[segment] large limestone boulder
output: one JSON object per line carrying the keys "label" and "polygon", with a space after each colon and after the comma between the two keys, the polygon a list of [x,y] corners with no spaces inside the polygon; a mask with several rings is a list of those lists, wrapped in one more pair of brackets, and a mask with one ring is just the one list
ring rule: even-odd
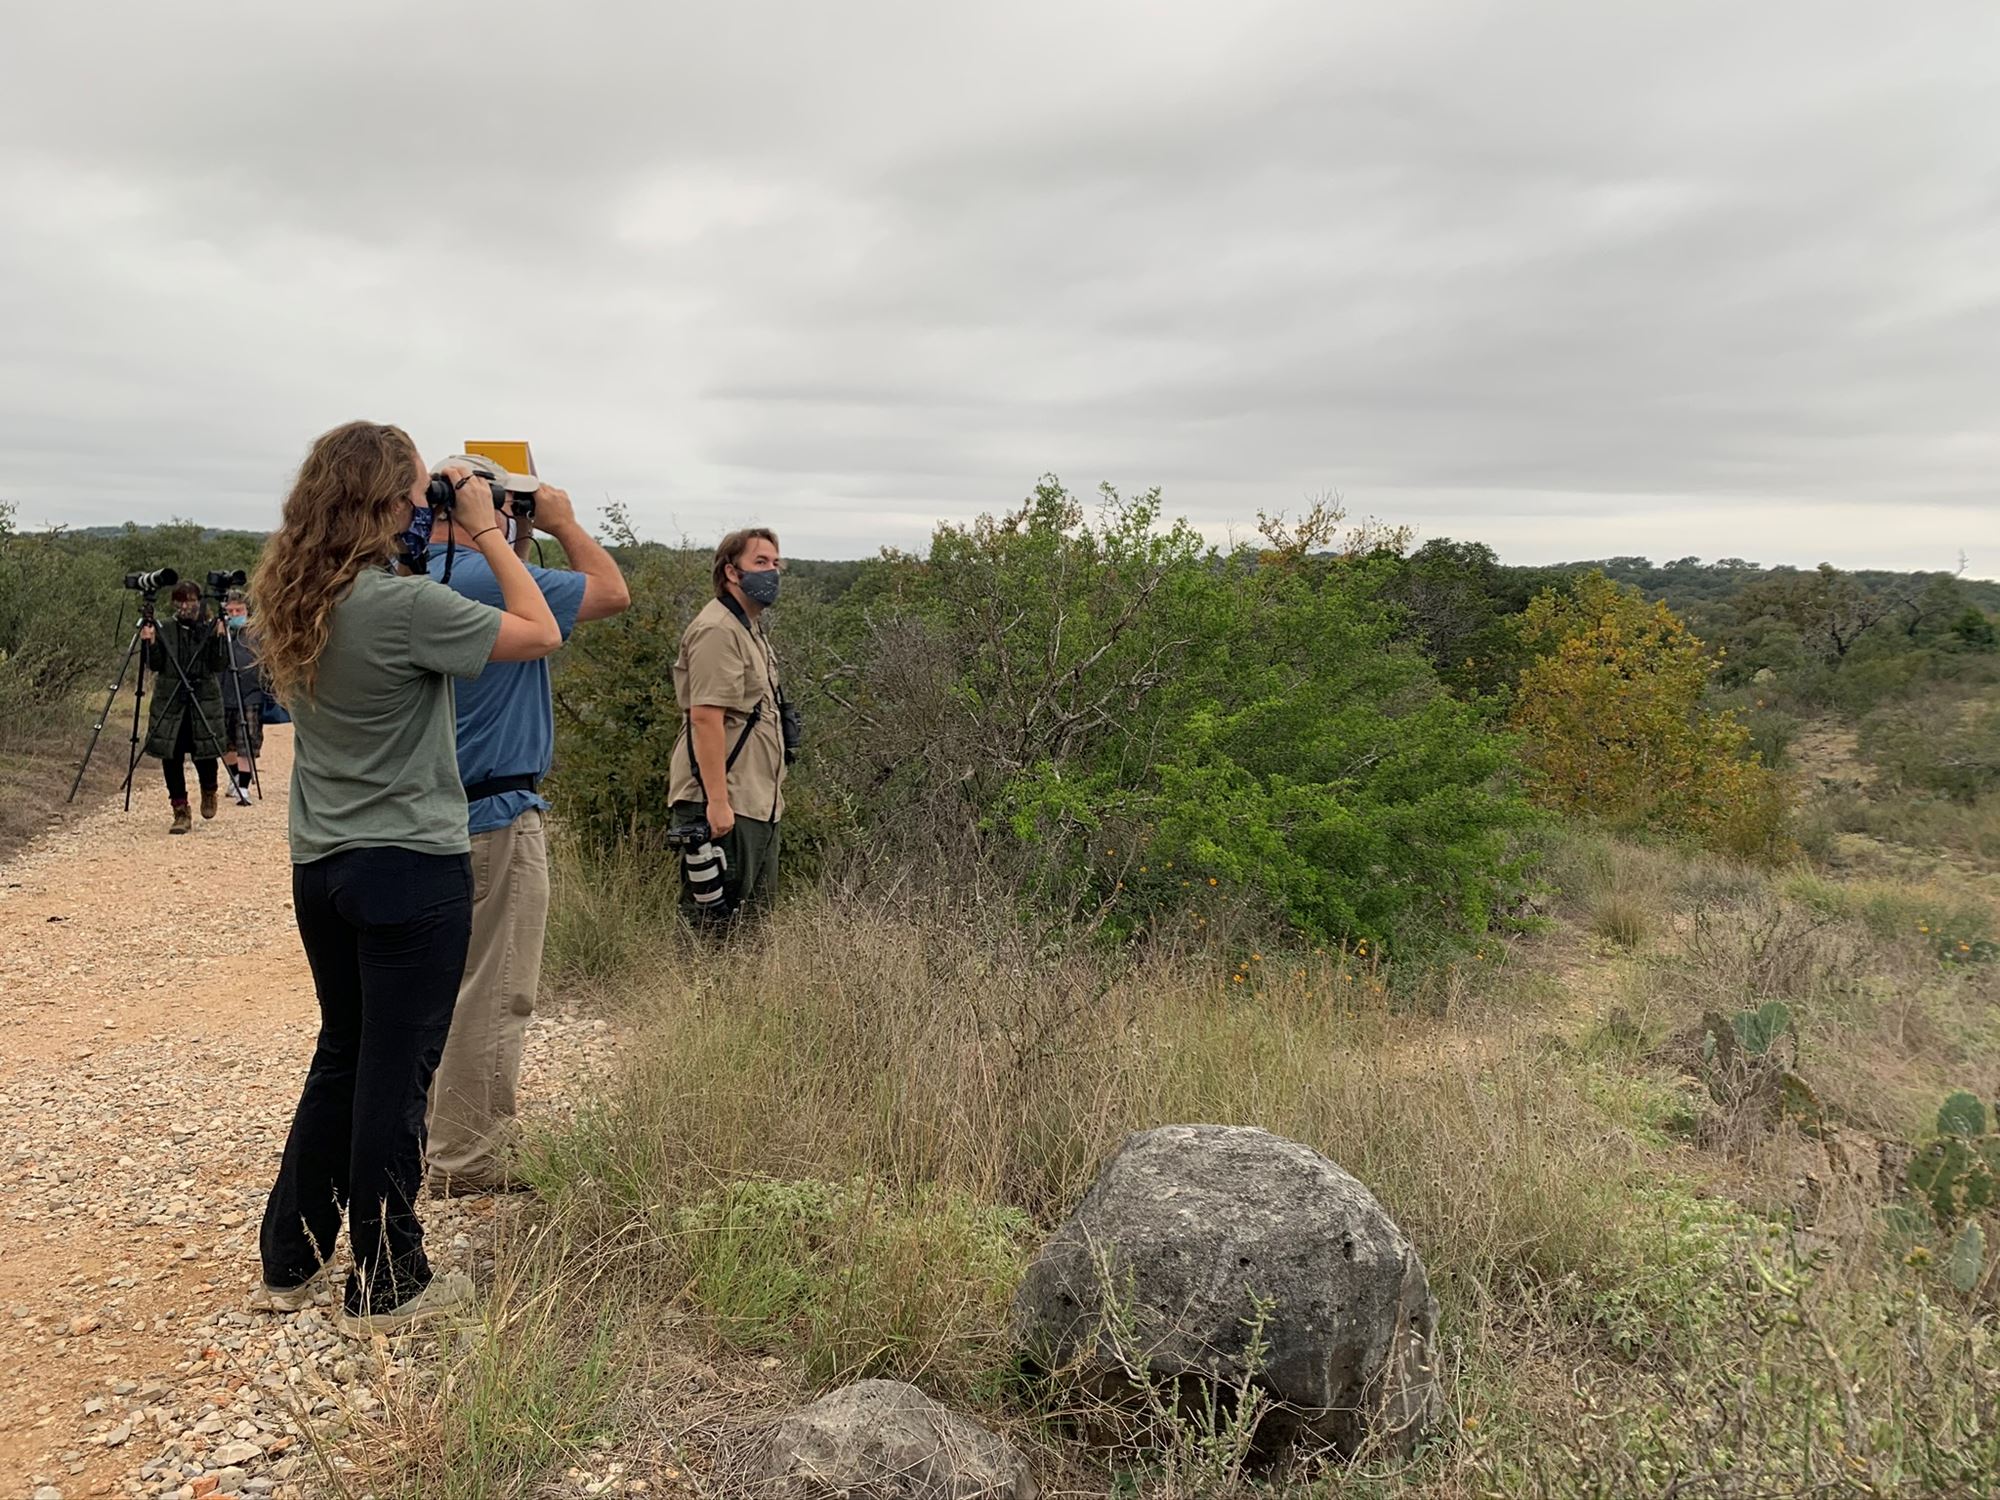
{"label": "large limestone boulder", "polygon": [[1009,1444],[977,1424],[935,1402],[914,1386],[887,1380],[864,1380],[841,1388],[784,1419],[775,1428],[756,1471],[752,1494],[767,1500],[959,1500],[1033,1500],[1037,1492],[1024,1458]]}
{"label": "large limestone boulder", "polygon": [[[1268,1452],[1295,1441],[1323,1441],[1352,1457],[1372,1442],[1406,1455],[1431,1422],[1439,1405],[1434,1345],[1437,1310],[1419,1254],[1372,1195],[1354,1178],[1311,1148],[1255,1128],[1180,1124],[1134,1134],[1113,1157],[1081,1204],[1032,1261],[1014,1303],[1014,1334],[1030,1366],[1074,1382],[1092,1399],[1131,1405],[1131,1369],[1141,1361],[1154,1383],[1175,1385],[1183,1402],[1250,1380],[1275,1403],[1259,1430],[1258,1446]],[[1264,1351],[1252,1359],[1260,1301]],[[1121,1315],[1107,1324],[1108,1304]]]}

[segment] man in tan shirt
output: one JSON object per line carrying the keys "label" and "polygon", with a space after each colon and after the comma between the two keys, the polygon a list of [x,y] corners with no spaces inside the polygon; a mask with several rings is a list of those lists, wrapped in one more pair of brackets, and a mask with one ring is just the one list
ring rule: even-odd
{"label": "man in tan shirt", "polygon": [[[685,717],[671,765],[672,825],[682,860],[682,910],[701,925],[723,924],[747,906],[767,902],[775,880],[788,753],[782,721],[786,713],[775,658],[760,617],[777,599],[781,565],[778,538],[765,527],[730,532],[717,547],[712,575],[716,597],[699,612],[684,632],[673,672],[677,699]],[[709,836],[704,840],[688,833],[705,820]]]}

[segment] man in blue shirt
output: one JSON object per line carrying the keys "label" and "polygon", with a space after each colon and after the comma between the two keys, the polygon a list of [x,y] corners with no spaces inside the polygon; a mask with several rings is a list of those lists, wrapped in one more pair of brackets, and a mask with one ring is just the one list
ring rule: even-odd
{"label": "man in blue shirt", "polygon": [[[427,1155],[434,1192],[466,1194],[515,1188],[509,1160],[515,1134],[516,1093],[526,1027],[535,1005],[550,893],[540,780],[553,764],[554,725],[549,662],[492,663],[478,677],[455,683],[459,772],[466,789],[474,887],[472,935],[456,1008],[430,1096]],[[468,541],[472,532],[497,523],[512,528],[516,552],[528,559],[531,526],[538,526],[563,548],[569,569],[529,568],[567,640],[577,623],[617,615],[629,606],[630,594],[614,559],[577,523],[569,496],[530,477],[509,475],[484,458],[452,458],[494,481],[496,499],[510,493],[509,510],[525,510],[518,497],[532,490],[532,518],[503,512],[436,518],[428,564],[430,575],[469,598],[499,606],[501,591],[491,568]]]}

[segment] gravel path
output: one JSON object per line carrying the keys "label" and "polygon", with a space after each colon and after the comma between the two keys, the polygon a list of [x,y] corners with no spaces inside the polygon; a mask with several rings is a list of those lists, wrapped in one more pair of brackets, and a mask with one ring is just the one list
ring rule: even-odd
{"label": "gravel path", "polygon": [[[101,1495],[310,1495],[317,1490],[313,1442],[379,1407],[392,1346],[345,1340],[331,1326],[337,1278],[319,1306],[287,1317],[244,1310],[257,1278],[256,1227],[314,1039],[317,1011],[291,916],[284,828],[290,729],[273,728],[262,767],[265,800],[248,810],[229,805],[185,838],[167,836],[168,810],[155,763],[144,763],[129,816],[114,801],[0,864],[0,1316],[0,1495],[52,1500]],[[562,1107],[562,1081],[607,1067],[613,1044],[603,1022],[560,1012],[536,1018],[522,1078],[524,1112]],[[513,1210],[485,1198],[424,1205],[433,1263],[488,1275],[494,1237]]]}

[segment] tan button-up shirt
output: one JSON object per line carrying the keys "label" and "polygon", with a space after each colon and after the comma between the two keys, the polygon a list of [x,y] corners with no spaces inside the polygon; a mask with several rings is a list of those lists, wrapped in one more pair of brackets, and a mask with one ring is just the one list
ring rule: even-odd
{"label": "tan button-up shirt", "polygon": [[[676,699],[683,713],[697,705],[723,709],[725,756],[734,751],[758,705],[763,708],[728,773],[729,802],[737,816],[776,822],[782,814],[785,767],[779,714],[777,664],[770,643],[758,623],[747,627],[717,598],[703,607],[685,630],[673,671]],[[685,719],[672,758],[670,799],[675,802],[705,800],[693,764]]]}

